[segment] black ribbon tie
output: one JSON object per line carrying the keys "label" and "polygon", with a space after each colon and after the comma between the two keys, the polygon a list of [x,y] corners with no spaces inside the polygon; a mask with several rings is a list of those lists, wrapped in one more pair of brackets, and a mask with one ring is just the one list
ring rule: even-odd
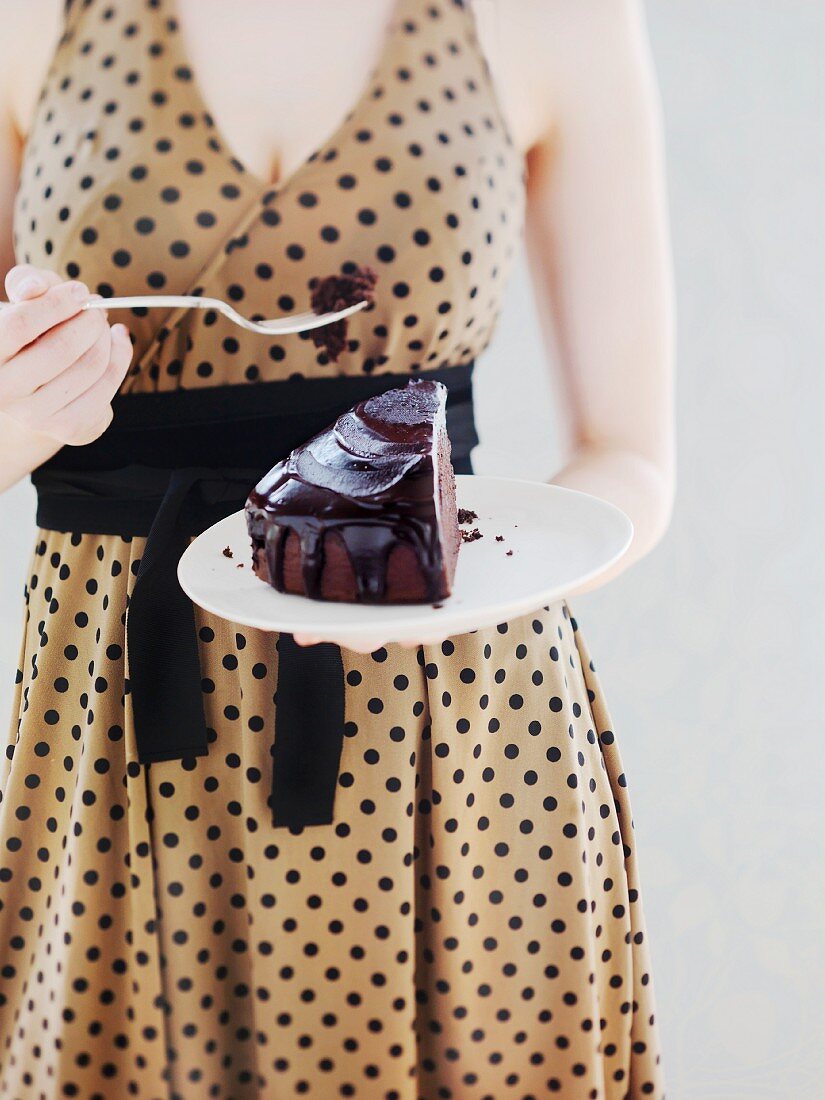
{"label": "black ribbon tie", "polygon": [[[85,447],[65,447],[31,474],[38,495],[37,522],[42,529],[147,538],[126,611],[126,642],[129,682],[139,763],[146,764],[207,754],[211,733],[206,724],[194,607],[177,580],[177,564],[191,537],[240,508],[254,484],[269,468],[360,400],[406,383],[407,375],[387,374],[279,381],[118,396],[113,403],[114,420],[104,435]],[[272,779],[272,823],[278,827],[298,828],[332,823],[345,724],[345,689],[341,649],[331,642],[299,647],[290,633],[279,635]],[[447,426],[456,473],[471,473],[470,451],[478,441],[473,421],[472,364],[428,370],[427,375],[448,385]]]}
{"label": "black ribbon tie", "polygon": [[278,645],[278,675],[276,701],[276,728],[273,755],[272,807],[274,826],[305,826],[329,824],[332,820],[345,722],[345,699],[342,657],[340,647],[329,642],[299,647],[291,633],[280,633]]}
{"label": "black ribbon tie", "polygon": [[[203,708],[199,652],[193,604],[183,591],[177,579],[177,563],[189,542],[189,533],[181,521],[181,505],[200,479],[213,472],[195,468],[172,471],[167,489],[150,529],[127,610],[126,629],[129,681],[135,727],[139,732],[138,757],[141,764],[179,758],[183,755],[205,755],[208,750],[208,737]],[[185,687],[196,682],[199,687],[197,694]]]}

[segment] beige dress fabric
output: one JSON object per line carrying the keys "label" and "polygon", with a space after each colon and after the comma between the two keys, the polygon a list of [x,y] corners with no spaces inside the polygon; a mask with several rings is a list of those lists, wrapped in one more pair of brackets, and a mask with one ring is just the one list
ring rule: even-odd
{"label": "beige dress fabric", "polygon": [[[144,540],[40,530],[29,573],[15,712],[0,772],[0,1096],[18,1098],[362,1097],[397,1100],[662,1097],[663,1088],[630,808],[621,761],[590,656],[565,603],[418,650],[389,646],[364,656],[344,649],[347,725],[333,825],[294,830],[272,828],[269,798],[278,639],[198,612],[205,703],[212,737],[207,757],[138,765],[124,660],[124,613]],[[348,349],[336,365],[300,336],[270,342],[200,312],[128,316],[136,347],[126,393],[386,370],[402,375],[473,360],[489,342],[522,226],[522,165],[508,137],[467,8],[450,0],[399,0],[381,59],[353,110],[309,160],[276,189],[260,181],[232,156],[200,96],[169,0],[75,0],[47,79],[27,148],[16,210],[17,258],[84,280],[103,295],[195,289],[227,298],[250,316],[306,308],[309,280],[353,263],[373,265],[379,275],[376,308],[352,319]]]}

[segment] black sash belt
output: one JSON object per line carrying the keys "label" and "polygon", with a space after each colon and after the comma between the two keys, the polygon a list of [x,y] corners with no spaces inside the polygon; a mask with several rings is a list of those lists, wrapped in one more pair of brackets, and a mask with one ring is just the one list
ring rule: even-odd
{"label": "black sash belt", "polygon": [[[139,762],[147,763],[206,754],[214,734],[205,723],[198,646],[192,604],[177,582],[177,563],[190,538],[242,506],[252,486],[268,469],[358,401],[404,383],[406,375],[299,379],[117,397],[112,425],[102,437],[85,447],[65,447],[31,475],[38,495],[37,521],[41,528],[148,538],[127,608],[126,630],[129,676]],[[294,827],[331,822],[344,727],[344,685],[341,652],[335,644],[298,647],[290,634],[280,634],[272,795],[273,824]],[[447,423],[457,473],[472,473],[470,453],[476,442],[472,397],[472,364],[429,370],[426,375],[448,386]]]}

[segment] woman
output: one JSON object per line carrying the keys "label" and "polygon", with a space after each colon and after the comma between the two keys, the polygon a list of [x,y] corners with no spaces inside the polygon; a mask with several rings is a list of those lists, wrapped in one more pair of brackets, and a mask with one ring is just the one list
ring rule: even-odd
{"label": "woman", "polygon": [[[663,1089],[629,804],[610,723],[586,648],[564,601],[491,629],[409,649],[372,637],[342,651],[347,722],[332,810],[321,825],[273,825],[268,784],[279,657],[274,638],[197,612],[207,749],[143,756],[124,650],[127,594],[133,594],[147,540],[128,515],[120,527],[42,525],[31,567],[16,712],[0,777],[0,1076],[8,1096],[418,1097],[662,1096]],[[637,3],[509,3],[391,0],[355,5],[163,0],[43,0],[3,7],[0,202],[7,293],[15,308],[0,315],[0,451],[5,485],[57,461],[59,478],[111,438],[112,404],[222,387],[225,394],[290,378],[366,378],[467,367],[490,340],[525,213],[537,298],[557,344],[569,406],[570,458],[553,482],[596,494],[621,506],[635,523],[634,545],[614,573],[648,553],[667,525],[673,486],[670,286],[656,101]],[[307,339],[260,340],[203,313],[121,315],[130,330],[80,306],[87,295],[200,290],[266,316],[305,307],[311,278],[363,263],[379,273],[375,308],[352,319],[347,349],[335,365]]]}

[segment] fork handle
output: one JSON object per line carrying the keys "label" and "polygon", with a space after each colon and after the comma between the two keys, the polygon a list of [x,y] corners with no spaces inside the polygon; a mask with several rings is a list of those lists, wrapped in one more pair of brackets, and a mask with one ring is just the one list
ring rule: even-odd
{"label": "fork handle", "polygon": [[89,309],[148,308],[156,307],[163,308],[218,308],[220,304],[215,299],[205,298],[189,295],[152,295],[142,296],[113,297],[88,301],[82,306],[83,310]]}
{"label": "fork handle", "polygon": [[[93,309],[144,308],[160,307],[164,308],[194,308],[198,309],[219,308],[224,304],[215,299],[184,295],[149,295],[145,296],[114,297],[90,300],[81,305],[81,310]],[[0,311],[9,307],[15,303],[0,300]]]}

